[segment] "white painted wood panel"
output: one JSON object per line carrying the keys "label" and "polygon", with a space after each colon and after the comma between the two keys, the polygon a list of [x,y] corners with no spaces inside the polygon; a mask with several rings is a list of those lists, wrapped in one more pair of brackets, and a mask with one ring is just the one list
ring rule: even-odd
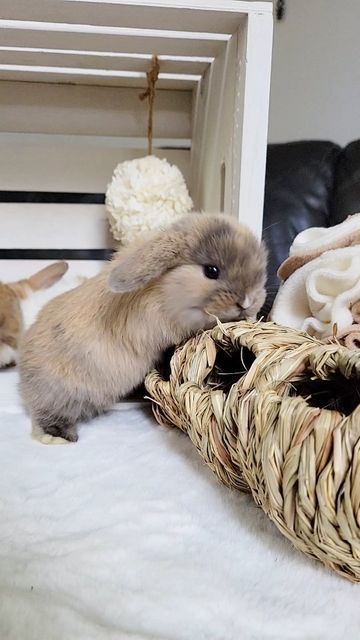
{"label": "white painted wood panel", "polygon": [[[144,137],[147,133],[147,104],[139,99],[139,91],[135,89],[127,89],[104,87],[57,85],[42,83],[0,82],[0,131],[5,132],[47,133],[104,136]],[[154,136],[158,138],[172,138],[187,139],[191,137],[191,114],[192,96],[190,92],[180,91],[171,92],[159,90],[156,95],[154,123]]]}
{"label": "white painted wood panel", "polygon": [[262,225],[269,95],[272,35],[272,15],[266,12],[252,13],[242,21],[237,34],[233,35],[225,50],[214,62],[202,81],[202,86],[197,90],[193,118],[193,137],[191,170],[193,178],[192,189],[198,208],[216,211],[222,208],[249,226],[257,236],[261,237]]}
{"label": "white painted wood panel", "polygon": [[[69,192],[88,193],[104,193],[111,179],[114,168],[120,162],[142,156],[146,154],[146,139],[133,139],[132,144],[137,143],[137,148],[125,148],[125,139],[75,136],[22,134],[0,134],[0,190]],[[186,149],[154,149],[154,155],[166,159],[171,163],[175,163],[182,172],[187,182],[189,181],[190,167],[190,151]],[[169,144],[177,141],[164,141]]]}
{"label": "white painted wood panel", "polygon": [[112,245],[109,235],[106,211],[104,205],[71,204],[6,203],[0,203],[0,248],[5,249],[21,248],[42,249],[101,249]]}
{"label": "white painted wood panel", "polygon": [[127,27],[145,25],[149,28],[173,29],[175,24],[177,29],[185,31],[200,31],[224,33],[233,33],[238,28],[237,16],[242,13],[250,13],[257,10],[267,11],[271,12],[271,3],[267,2],[247,2],[232,0],[213,1],[209,0],[199,0],[195,3],[191,0],[172,1],[166,0],[149,0],[145,2],[116,0],[65,0],[32,0],[30,4],[28,0],[1,0],[1,18],[10,19],[78,23],[82,22],[91,25],[107,25]]}
{"label": "white painted wood panel", "polygon": [[[191,168],[193,180],[192,187],[195,200],[198,208],[215,212],[221,210],[223,204],[225,212],[232,213],[231,193],[233,174],[232,160],[233,146],[239,143],[234,138],[235,83],[237,58],[237,38],[235,34],[230,40],[225,51],[215,59],[196,94],[193,118],[193,138]],[[224,201],[222,204],[222,193],[224,193]],[[226,181],[222,189],[222,180]],[[244,17],[243,23],[247,22]]]}
{"label": "white painted wood panel", "polygon": [[221,51],[228,38],[228,35],[170,30],[134,28],[127,28],[104,26],[92,26],[79,24],[49,23],[16,20],[10,21],[0,20],[0,41],[2,46],[68,49],[74,50],[109,51],[124,53],[145,53],[162,55],[215,56]]}
{"label": "white painted wood panel", "polygon": [[237,90],[234,119],[236,143],[233,148],[232,211],[241,220],[245,221],[257,236],[261,238],[262,230],[268,124],[271,65],[272,35],[272,16],[267,13],[256,13],[249,15],[246,36],[239,33],[239,47],[241,58],[239,62],[236,86]]}
{"label": "white painted wood panel", "polygon": [[[119,70],[89,69],[52,67],[46,66],[10,65],[0,64],[0,80],[7,81],[5,80],[28,82],[54,83],[61,84],[75,84],[103,86],[126,87],[147,88],[147,80],[145,72],[139,72]],[[157,89],[182,90],[192,90],[201,77],[188,74],[170,74],[160,73],[157,83]]]}
{"label": "white painted wood panel", "polygon": [[[31,66],[72,67],[84,69],[94,69],[119,70],[146,73],[151,63],[151,54],[136,54],[130,55],[108,52],[89,52],[58,50],[54,49],[25,48],[21,47],[15,48],[0,46],[0,65],[27,65]],[[165,56],[159,56],[161,73],[203,75],[213,58],[192,58],[188,56],[177,57]]]}

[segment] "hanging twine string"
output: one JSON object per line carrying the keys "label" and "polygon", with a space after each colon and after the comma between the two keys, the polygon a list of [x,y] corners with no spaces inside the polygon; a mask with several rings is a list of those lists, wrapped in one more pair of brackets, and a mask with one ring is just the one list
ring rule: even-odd
{"label": "hanging twine string", "polygon": [[152,63],[150,68],[146,75],[147,77],[148,86],[146,91],[139,95],[140,100],[148,99],[148,155],[152,155],[153,124],[153,111],[155,96],[155,88],[159,73],[160,69],[160,65],[158,59],[155,54],[152,58]]}

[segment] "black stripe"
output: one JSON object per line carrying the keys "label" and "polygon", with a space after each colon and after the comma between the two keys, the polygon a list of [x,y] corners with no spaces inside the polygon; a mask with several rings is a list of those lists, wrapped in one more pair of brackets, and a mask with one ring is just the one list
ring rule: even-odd
{"label": "black stripe", "polygon": [[50,203],[73,204],[105,204],[105,194],[101,193],[75,193],[69,192],[65,193],[57,192],[27,191],[0,191],[0,202],[13,203],[26,203],[30,202],[37,203]]}
{"label": "black stripe", "polygon": [[35,260],[39,259],[50,260],[109,260],[114,252],[114,249],[0,249],[0,259],[30,259]]}

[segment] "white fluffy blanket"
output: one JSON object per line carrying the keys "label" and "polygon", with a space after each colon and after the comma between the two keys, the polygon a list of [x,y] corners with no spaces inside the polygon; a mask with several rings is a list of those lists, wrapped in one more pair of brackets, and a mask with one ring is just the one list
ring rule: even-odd
{"label": "white fluffy blanket", "polygon": [[76,445],[48,447],[31,440],[29,420],[22,411],[16,389],[17,373],[13,370],[0,373],[0,640],[320,640],[355,639],[360,637],[360,586],[350,584],[294,550],[249,497],[222,487],[203,464],[188,438],[175,430],[160,428],[142,408],[112,412],[80,428],[80,439]]}
{"label": "white fluffy blanket", "polygon": [[308,255],[323,251],[327,248],[333,248],[345,241],[347,245],[351,243],[348,241],[358,235],[360,228],[360,214],[353,214],[337,225],[326,228],[320,227],[312,227],[304,230],[297,235],[293,242],[289,252],[290,257],[299,256],[307,253]]}
{"label": "white fluffy blanket", "polygon": [[292,328],[306,331],[321,338],[332,335],[333,325],[337,324],[338,332],[342,333],[352,325],[353,319],[350,308],[352,304],[360,300],[360,245],[356,245],[326,252],[319,257],[298,268],[281,286],[276,297],[271,314],[271,319],[275,322]]}

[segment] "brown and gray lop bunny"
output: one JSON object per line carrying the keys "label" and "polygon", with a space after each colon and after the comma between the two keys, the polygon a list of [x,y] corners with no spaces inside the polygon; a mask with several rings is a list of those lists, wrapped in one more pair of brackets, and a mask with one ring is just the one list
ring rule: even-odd
{"label": "brown and gray lop bunny", "polygon": [[24,327],[23,316],[21,308],[21,301],[25,299],[34,292],[43,289],[47,289],[57,282],[64,274],[68,268],[67,262],[57,262],[46,267],[33,275],[27,279],[23,279],[12,283],[6,283],[0,282],[0,369],[16,365],[17,359],[17,352],[19,343]]}
{"label": "brown and gray lop bunny", "polygon": [[21,349],[19,364],[22,396],[32,420],[34,437],[45,443],[60,443],[77,440],[76,422],[86,420],[104,411],[139,385],[166,348],[179,342],[200,330],[214,326],[217,318],[226,321],[255,316],[265,300],[266,251],[249,230],[227,215],[190,214],[166,229],[152,234],[119,251],[100,273],[74,289],[50,301],[41,311],[36,321],[26,334]]}

